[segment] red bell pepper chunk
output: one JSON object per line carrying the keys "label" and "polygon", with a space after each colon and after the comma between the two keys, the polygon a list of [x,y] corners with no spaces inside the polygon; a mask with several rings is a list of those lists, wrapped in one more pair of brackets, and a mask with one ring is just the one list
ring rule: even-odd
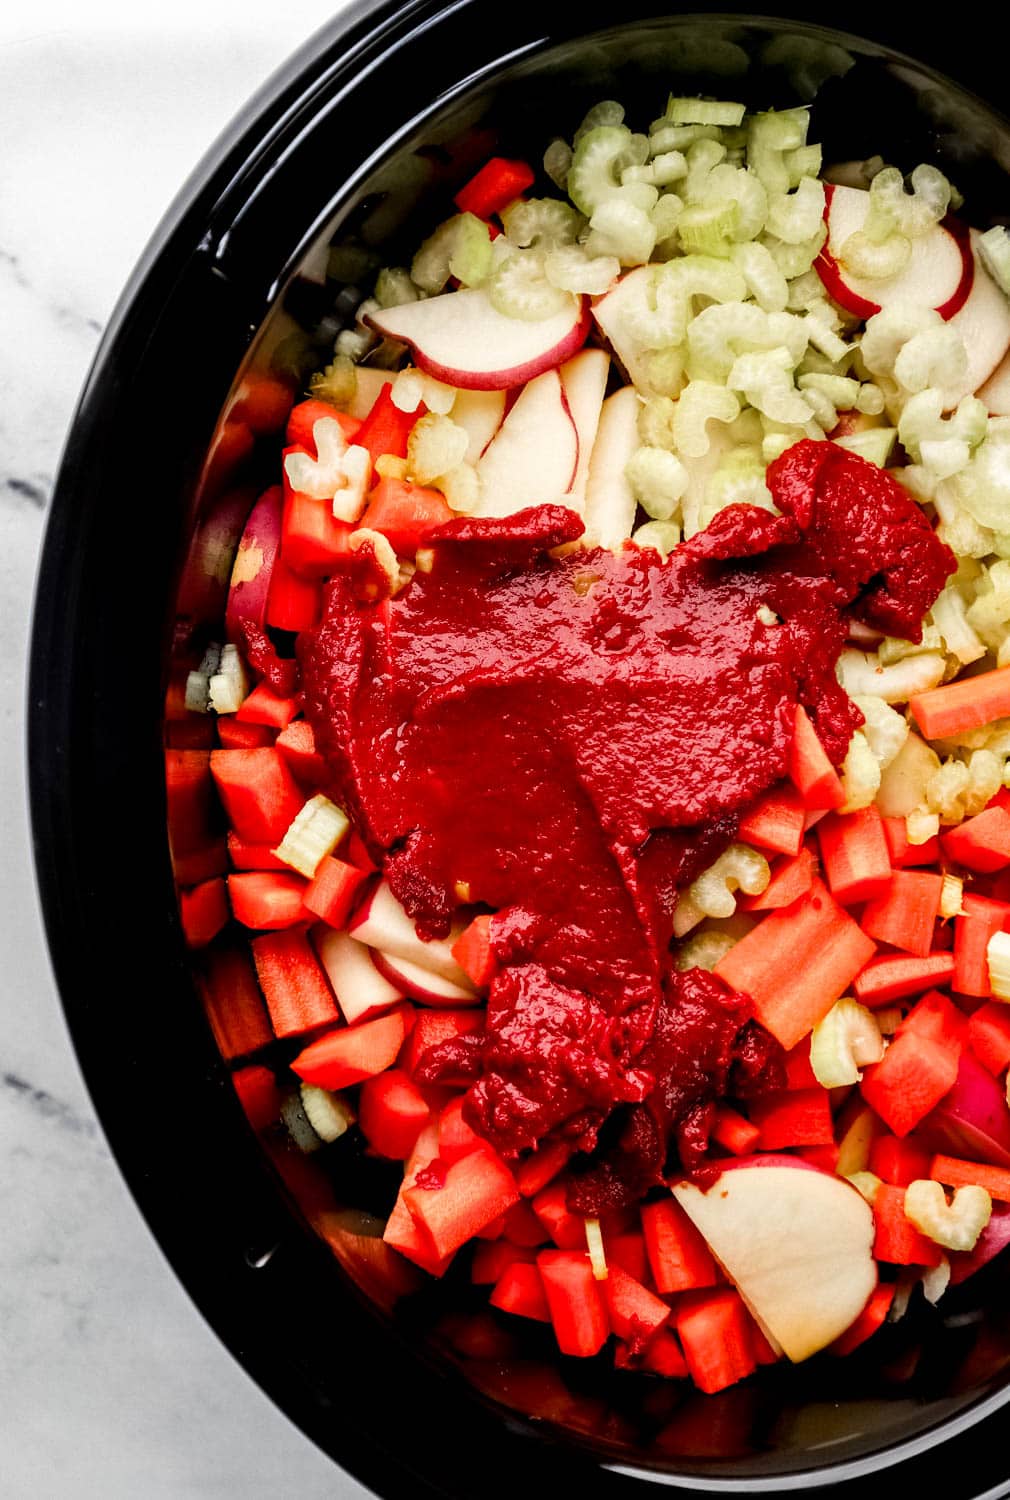
{"label": "red bell pepper chunk", "polygon": [[551,1312],[540,1271],[537,1265],[513,1258],[502,1272],[489,1298],[491,1305],[503,1311],[547,1323],[551,1323]]}
{"label": "red bell pepper chunk", "polygon": [[218,877],[203,882],[181,892],[179,897],[181,922],[186,942],[190,948],[205,948],[228,922],[230,914],[224,880]]}
{"label": "red bell pepper chunk", "polygon": [[338,930],[343,928],[352,909],[359,891],[368,877],[366,872],[331,856],[326,856],[318,864],[315,875],[306,888],[303,897],[305,908],[329,926]]}
{"label": "red bell pepper chunk", "polygon": [[939,837],[935,835],[924,843],[915,845],[908,841],[906,819],[902,817],[885,817],[882,821],[890,862],[893,868],[900,869],[910,866],[935,865],[940,859],[940,846]]}
{"label": "red bell pepper chunk", "polygon": [[982,1006],[968,1019],[967,1026],[968,1043],[973,1053],[988,1071],[997,1076],[1005,1072],[1010,1064],[1010,1006],[1003,1002],[990,1001]]}
{"label": "red bell pepper chunk", "polygon": [[811,891],[790,906],[767,916],[720,960],[715,971],[729,986],[752,997],[756,1018],[789,1051],[823,1018],[874,953],[874,944],[829,894],[820,881],[815,881]]}
{"label": "red bell pepper chunk", "polygon": [[856,999],[870,1008],[886,1006],[892,1002],[927,990],[936,985],[949,982],[954,973],[954,957],[951,953],[934,951],[924,958],[891,953],[875,959],[860,971],[852,983]]}
{"label": "red bell pepper chunk", "polygon": [[756,1363],[752,1332],[752,1321],[738,1293],[732,1287],[687,1293],[674,1309],[674,1321],[691,1378],[701,1391],[711,1395],[730,1386],[754,1373]]}
{"label": "red bell pepper chunk", "polygon": [[891,1264],[932,1267],[940,1264],[941,1252],[939,1245],[921,1233],[906,1215],[904,1210],[905,1188],[882,1183],[878,1188],[873,1203],[875,1230],[873,1253],[875,1259]]}
{"label": "red bell pepper chunk", "polygon": [[739,819],[739,837],[743,842],[792,856],[798,855],[803,839],[806,809],[802,798],[795,788],[785,784],[769,791]]}
{"label": "red bell pepper chunk", "polygon": [[836,1356],[846,1356],[868,1340],[885,1322],[897,1289],[896,1283],[880,1283],[871,1295],[866,1306],[851,1326],[830,1345],[828,1352]]}
{"label": "red bell pepper chunk", "polygon": [[871,900],[885,893],[891,879],[892,872],[880,814],[874,805],[855,812],[831,815],[818,823],[816,831],[828,886],[836,900],[844,906]]}
{"label": "red bell pepper chunk", "polygon": [[248,871],[233,874],[228,877],[228,890],[232,911],[237,921],[250,928],[263,931],[276,931],[295,927],[306,922],[309,917],[304,908],[303,898],[307,885],[306,881],[296,874],[271,871]]}
{"label": "red bell pepper chunk", "polygon": [[355,444],[368,449],[374,465],[382,455],[406,457],[408,436],[415,423],[427,412],[422,402],[414,412],[407,413],[400,410],[393,401],[391,385],[384,385],[355,437]]}
{"label": "red bell pepper chunk", "polygon": [[970,870],[980,873],[992,873],[1010,866],[1010,812],[1000,805],[991,805],[976,816],[968,819],[941,836],[941,844],[948,859]]}
{"label": "red bell pepper chunk", "polygon": [[219,750],[210,752],[210,767],[229,821],[236,832],[247,842],[279,844],[291,823],[303,807],[305,799],[279,751],[274,747],[244,750]]}
{"label": "red bell pepper chunk", "polygon": [[599,1283],[595,1280],[590,1262],[585,1252],[560,1250],[541,1251],[537,1258],[537,1267],[541,1276],[557,1343],[562,1353],[578,1357],[590,1357],[598,1352],[609,1335],[609,1322]]}
{"label": "red bell pepper chunk", "polygon": [[752,1101],[750,1106],[753,1124],[760,1130],[761,1150],[772,1151],[799,1146],[821,1146],[834,1144],[834,1135],[829,1093],[818,1085],[817,1088],[768,1093]]}
{"label": "red bell pepper chunk", "polygon": [[307,720],[301,719],[293,722],[278,735],[275,744],[278,751],[299,783],[313,788],[323,785],[329,778],[329,771],[324,757],[316,750],[313,730]]}
{"label": "red bell pepper chunk", "polygon": [[493,156],[453,198],[460,212],[471,213],[484,220],[498,214],[535,183],[535,175],[531,167],[524,161]]}
{"label": "red bell pepper chunk", "polygon": [[429,1122],[431,1114],[429,1106],[412,1080],[399,1069],[391,1068],[365,1079],[361,1086],[358,1111],[360,1128],[370,1146],[378,1155],[395,1160],[405,1160],[413,1150],[420,1134]]}
{"label": "red bell pepper chunk", "polygon": [[864,931],[875,940],[923,957],[931,951],[943,884],[942,875],[923,871],[894,871],[885,891],[867,904],[864,910],[861,925]]}
{"label": "red bell pepper chunk", "polygon": [[823,748],[807,713],[801,706],[797,706],[794,733],[789,756],[789,776],[809,810],[836,809],[844,804],[845,795],[842,783]]}
{"label": "red bell pepper chunk", "polygon": [[279,1037],[297,1036],[339,1019],[340,1015],[333,992],[304,931],[298,927],[282,931],[266,933],[252,940],[251,947],[258,977],[275,1034]]}
{"label": "red bell pepper chunk", "polygon": [[208,950],[198,982],[206,1014],[221,1054],[229,1062],[254,1054],[274,1041],[274,1034],[250,957],[244,947],[219,947]]}
{"label": "red bell pepper chunk", "polygon": [[808,848],[802,847],[797,855],[777,860],[772,867],[769,884],[762,893],[755,895],[738,895],[737,908],[744,911],[760,911],[780,909],[791,904],[811,890],[815,878],[816,862],[814,855]]}
{"label": "red bell pepper chunk", "polygon": [[608,1265],[608,1276],[601,1284],[611,1332],[634,1348],[643,1348],[671,1317],[671,1307],[618,1265]]}
{"label": "red bell pepper chunk", "polygon": [[452,955],[477,988],[486,988],[499,968],[491,946],[490,928],[492,919],[490,915],[484,914],[476,916],[451,948]]}
{"label": "red bell pepper chunk", "polygon": [[404,1192],[404,1202],[421,1229],[426,1232],[438,1257],[443,1258],[457,1250],[507,1210],[519,1197],[513,1176],[503,1161],[487,1145],[447,1166],[441,1186],[421,1186],[421,1179]]}
{"label": "red bell pepper chunk", "polygon": [[362,422],[322,400],[312,398],[300,402],[291,409],[287,424],[285,436],[286,446],[300,448],[309,453],[312,458],[317,457],[313,428],[318,420],[334,420],[338,422],[348,443],[355,442]]}
{"label": "red bell pepper chunk", "polygon": [[954,1086],[958,1071],[958,1052],[914,1031],[895,1036],[881,1061],[865,1069],[860,1086],[864,1099],[897,1136],[906,1136]]}
{"label": "red bell pepper chunk", "polygon": [[337,1091],[379,1073],[392,1066],[407,1033],[412,1014],[411,1006],[401,1006],[374,1019],[327,1033],[301,1051],[291,1063],[291,1068],[304,1081],[332,1091]]}
{"label": "red bell pepper chunk", "polygon": [[641,1207],[641,1220],[646,1250],[656,1290],[663,1295],[717,1285],[718,1275],[714,1260],[705,1241],[686,1214],[672,1197]]}
{"label": "red bell pepper chunk", "polygon": [[363,527],[380,532],[385,535],[396,552],[402,556],[413,556],[433,529],[452,519],[452,512],[443,494],[439,491],[393,478],[381,478],[371,492],[367,506],[358,524]]}
{"label": "red bell pepper chunk", "polygon": [[270,626],[291,632],[297,632],[311,628],[318,622],[321,606],[321,586],[317,579],[305,579],[295,572],[280,554],[274,564],[266,606],[265,621]]}
{"label": "red bell pepper chunk", "polygon": [[1010,931],[1010,905],[983,897],[966,894],[962,899],[963,914],[956,917],[954,922],[955,934],[953,958],[953,987],[959,994],[988,998],[991,992],[987,955],[988,942],[997,932]]}
{"label": "red bell pepper chunk", "polygon": [[283,1096],[277,1085],[273,1072],[265,1066],[253,1064],[241,1068],[232,1073],[232,1082],[246,1117],[254,1130],[262,1131],[280,1120]]}

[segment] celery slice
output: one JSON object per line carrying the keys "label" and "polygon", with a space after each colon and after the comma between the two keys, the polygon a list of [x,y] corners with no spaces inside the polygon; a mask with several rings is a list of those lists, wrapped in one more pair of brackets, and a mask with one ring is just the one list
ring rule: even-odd
{"label": "celery slice", "polygon": [[766,312],[782,312],[786,310],[789,294],[789,288],[785,277],[766,246],[755,241],[734,245],[731,251],[731,259],[744,275],[748,291],[762,310]]}
{"label": "celery slice", "polygon": [[669,521],[652,520],[637,528],[632,535],[632,541],[641,548],[651,548],[659,552],[664,561],[680,542],[680,529],[676,524]]}
{"label": "celery slice", "polygon": [[950,919],[963,914],[963,880],[959,877],[953,875],[948,872],[944,874],[939,909],[940,918]]}
{"label": "celery slice", "polygon": [[725,918],[732,916],[736,910],[735,892],[739,889],[750,895],[760,894],[766,889],[770,879],[770,870],[766,857],[747,845],[736,843],[730,845],[718,859],[695,880],[686,892],[687,900],[706,917]]}
{"label": "celery slice", "polygon": [[312,879],[321,860],[332,852],[348,831],[349,821],[345,813],[323,794],[318,794],[306,802],[289,827],[277,848],[272,851],[275,856],[307,878]]}
{"label": "celery slice", "polygon": [[769,192],[766,226],[768,232],[787,244],[799,245],[812,239],[823,221],[824,201],[824,187],[816,178],[804,177],[794,190],[782,193]]}
{"label": "celery slice", "polygon": [[616,257],[623,266],[645,265],[649,260],[657,241],[657,232],[647,209],[637,206],[626,197],[620,198],[615,195],[602,202],[593,213],[590,222],[590,233],[586,243],[587,253],[592,257]]}
{"label": "celery slice", "polygon": [[625,117],[625,108],[620,102],[613,100],[603,100],[590,108],[574,134],[574,145],[578,146],[586,134],[600,127],[621,127]]}
{"label": "celery slice", "polygon": [[943,1187],[939,1182],[919,1178],[905,1189],[904,1214],[924,1235],[948,1249],[956,1251],[971,1251],[991,1218],[992,1202],[990,1194],[980,1187],[972,1185],[959,1187],[954,1194],[952,1202],[948,1204]]}
{"label": "celery slice", "polygon": [[403,267],[381,268],[376,279],[374,295],[376,301],[381,308],[397,307],[419,299],[419,291],[407,270]]}
{"label": "celery slice", "polygon": [[587,1246],[587,1251],[594,1277],[598,1281],[608,1280],[608,1269],[600,1222],[597,1217],[587,1217],[584,1221],[584,1228]]}
{"label": "celery slice", "polygon": [[871,1011],[853,1000],[843,999],[836,1002],[828,1013],[813,1029],[811,1036],[810,1055],[811,1067],[819,1083],[826,1088],[854,1085],[860,1081],[862,1067],[880,1061],[884,1054],[884,1043]]}
{"label": "celery slice", "polygon": [[996,933],[990,939],[987,946],[987,961],[990,983],[990,992],[993,998],[1010,1002],[1010,933]]}
{"label": "celery slice", "polygon": [[695,124],[734,127],[740,125],[744,119],[745,105],[732,102],[699,98],[677,97],[671,95],[668,101],[665,118],[675,125]]}
{"label": "celery slice", "polygon": [[543,162],[544,171],[560,190],[566,191],[568,175],[573,157],[573,150],[564,139],[556,138],[548,146],[544,153]]}
{"label": "celery slice", "polygon": [[883,469],[890,463],[898,436],[897,430],[893,428],[874,428],[862,432],[852,433],[833,440],[839,445],[865,458]]}
{"label": "celery slice", "polygon": [[680,499],[687,485],[687,473],[682,463],[672,452],[658,447],[642,446],[632,456],[625,467],[625,476],[638,502],[650,517],[659,521],[670,521],[676,513]]}
{"label": "celery slice", "polygon": [[702,457],[709,451],[710,439],[707,429],[708,421],[731,422],[740,414],[740,404],[733,392],[723,386],[710,381],[691,380],[680,395],[674,417],[674,436],[678,451],[690,458]]}
{"label": "celery slice", "polygon": [[327,402],[339,409],[346,409],[354,400],[357,390],[357,373],[353,361],[345,355],[338,355],[321,371],[317,371],[310,378],[307,394],[314,399]]}
{"label": "celery slice", "polygon": [[469,445],[469,436],[464,428],[453,422],[450,417],[429,413],[416,422],[408,437],[407,463],[410,475],[417,482],[424,485],[447,473],[464,461]]}
{"label": "celery slice", "polygon": [[564,291],[577,294],[600,295],[607,292],[620,275],[621,265],[616,256],[601,256],[591,257],[580,247],[573,245],[563,245],[546,251],[543,264],[545,277],[554,286]]}
{"label": "celery slice", "polygon": [[728,255],[730,251],[730,241],[734,236],[738,215],[737,204],[730,199],[717,202],[688,204],[683,210],[678,220],[677,227],[683,249],[688,253],[698,252],[713,255]]}
{"label": "celery slice", "polygon": [[846,1180],[850,1182],[868,1202],[872,1204],[882,1184],[882,1180],[874,1174],[868,1171],[849,1173]]}
{"label": "celery slice", "polygon": [[508,206],[501,215],[502,225],[509,240],[520,249],[536,245],[573,245],[585,224],[585,218],[569,204],[557,199],[545,198],[527,200],[519,198]]}
{"label": "celery slice", "polygon": [[501,261],[494,271],[486,287],[487,296],[495,310],[506,316],[525,321],[540,321],[558,315],[570,302],[570,295],[554,286],[545,278],[543,258],[535,251],[517,251]]}
{"label": "celery slice", "polygon": [[1006,295],[1010,297],[1010,230],[1003,226],[994,226],[981,235],[976,243],[978,251],[986,268],[999,287]]}
{"label": "celery slice", "polygon": [[310,1125],[322,1142],[330,1143],[340,1138],[354,1122],[355,1116],[353,1109],[341,1096],[314,1085],[303,1082],[300,1086],[301,1105]]}
{"label": "celery slice", "polygon": [[210,706],[216,714],[228,714],[236,712],[249,693],[249,683],[244,663],[236,647],[229,643],[222,648],[218,670],[209,677],[208,692]]}
{"label": "celery slice", "polygon": [[632,138],[632,133],[624,125],[601,125],[587,130],[581,137],[577,137],[572,163],[568,174],[567,187],[569,195],[580,212],[590,218],[599,206],[620,191],[620,169],[629,163],[622,160]]}

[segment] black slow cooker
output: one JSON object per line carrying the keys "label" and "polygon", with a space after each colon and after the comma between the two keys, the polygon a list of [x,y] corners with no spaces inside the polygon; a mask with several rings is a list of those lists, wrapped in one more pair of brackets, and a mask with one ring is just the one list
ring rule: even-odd
{"label": "black slow cooker", "polygon": [[[906,169],[927,158],[950,170],[980,224],[1010,217],[1010,124],[1002,114],[1008,21],[850,4],[841,31],[810,25],[798,4],[753,16],[702,7],[674,16],[646,0],[613,7],[528,0],[410,0],[352,7],[310,42],[255,98],[187,184],[144,256],[115,313],[85,388],[64,455],[37,587],[30,696],[30,763],[36,858],[51,950],[70,1027],[100,1118],[140,1207],[187,1289],[226,1344],[285,1412],[338,1463],[383,1496],[497,1497],[564,1486],[588,1496],[642,1496],[661,1487],[736,1495],[822,1489],[872,1500],[902,1482],[973,1500],[1010,1493],[1004,1410],[1010,1393],[1010,1277],[998,1262],[940,1305],[908,1360],[904,1333],[840,1377],[816,1367],[764,1372],[743,1387],[667,1411],[653,1388],[637,1387],[630,1401],[656,1416],[648,1442],[626,1413],[565,1425],[516,1395],[518,1375],[477,1382],[435,1348],[425,1306],[388,1318],[309,1230],[248,1128],[204,1019],[181,934],[166,832],[164,746],[166,685],[198,633],[219,618],[232,553],[257,485],[268,481],[278,448],[240,420],[249,372],[268,369],[295,384],[324,357],[367,288],[369,253],[395,263],[445,213],[477,150],[536,155],[599,98],[617,97],[649,114],[668,89],[740,98],[760,108],[811,102],[826,161],[883,154]],[[606,1411],[589,1391],[583,1413]]]}

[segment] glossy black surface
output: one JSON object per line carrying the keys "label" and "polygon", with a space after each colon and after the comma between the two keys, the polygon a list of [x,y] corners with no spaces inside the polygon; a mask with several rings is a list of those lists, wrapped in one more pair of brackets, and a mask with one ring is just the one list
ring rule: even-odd
{"label": "glossy black surface", "polygon": [[[633,100],[635,89],[663,96],[672,63],[654,29],[572,41],[614,25],[612,6],[419,2],[350,10],[291,61],[211,154],[173,207],[120,303],[88,381],[66,451],[40,569],[29,702],[31,786],[39,878],[56,973],[83,1068],[113,1150],[166,1254],[215,1329],[267,1391],[326,1451],[382,1495],[507,1496],[528,1485],[576,1487],[589,1495],[638,1496],[660,1484],[737,1494],[822,1485],[872,1500],[901,1484],[943,1485],[951,1496],[1005,1495],[1010,1487],[999,1378],[977,1402],[945,1396],[942,1358],[926,1391],[880,1432],[901,1472],[874,1471],[873,1440],[830,1439],[828,1409],[811,1414],[819,1455],[786,1451],[739,1466],[681,1462],[679,1475],[611,1466],[525,1422],[488,1409],[452,1367],[432,1360],[406,1328],[394,1329],[367,1305],[284,1201],[242,1117],[196,1001],[178,924],[165,834],[160,670],[180,641],[170,607],[194,519],[210,502],[196,479],[237,368],[286,330],[330,328],[335,286],[306,278],[302,261],[317,242],[367,218],[389,148],[458,140],[477,119],[505,127],[513,153],[570,130],[584,106],[605,94]],[[827,155],[863,156],[880,149],[910,167],[925,140],[951,165],[962,189],[1006,215],[1010,138],[962,97],[952,118],[943,94],[915,96],[880,62],[866,64],[857,98],[824,113]],[[1006,55],[995,18],[983,47],[978,35],[856,4],[845,11],[846,30],[935,65],[998,108]],[[769,34],[696,6],[694,53],[708,68],[683,80],[717,92],[711,66],[755,57]],[[736,76],[732,92],[760,104],[790,105],[823,76],[823,65],[801,56],[790,77],[783,67]],[[408,245],[427,211],[428,192],[399,232]],[[1000,1279],[989,1278],[994,1319],[1008,1304]],[[663,7],[632,3],[621,18],[663,16]],[[994,1416],[958,1437],[955,1430],[992,1408]],[[841,1429],[859,1428],[856,1407],[845,1408]],[[803,18],[804,7],[780,6],[776,16]]]}

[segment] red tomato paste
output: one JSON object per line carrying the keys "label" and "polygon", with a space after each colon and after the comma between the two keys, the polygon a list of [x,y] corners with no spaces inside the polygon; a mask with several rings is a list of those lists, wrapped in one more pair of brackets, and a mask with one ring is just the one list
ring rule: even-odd
{"label": "red tomato paste", "polygon": [[583,1210],[638,1195],[661,1174],[671,1142],[685,1168],[701,1160],[716,1099],[776,1085],[775,1043],[750,1019],[749,1004],[708,973],[674,973],[669,950],[676,893],[732,841],[738,813],[785,774],[797,702],[805,705],[830,756],[838,764],[861,717],[834,677],[850,614],[874,628],[918,640],[921,618],[956,564],[913,502],[888,474],[831,443],[801,442],[770,466],[768,484],[781,515],[746,506],[730,507],[665,562],[651,549],[550,551],[582,534],[580,518],[560,507],[538,506],[503,520],[454,520],[430,534],[432,565],[392,599],[362,604],[348,576],[330,582],[321,625],[299,639],[306,713],[362,834],[424,936],[443,935],[460,903],[492,908],[491,940],[501,968],[491,987],[485,1032],[432,1048],[423,1063],[425,1076],[472,1079],[465,1112],[471,1124],[507,1156],[561,1133],[582,1151],[595,1147],[603,1123],[623,1104],[579,1190]]}

